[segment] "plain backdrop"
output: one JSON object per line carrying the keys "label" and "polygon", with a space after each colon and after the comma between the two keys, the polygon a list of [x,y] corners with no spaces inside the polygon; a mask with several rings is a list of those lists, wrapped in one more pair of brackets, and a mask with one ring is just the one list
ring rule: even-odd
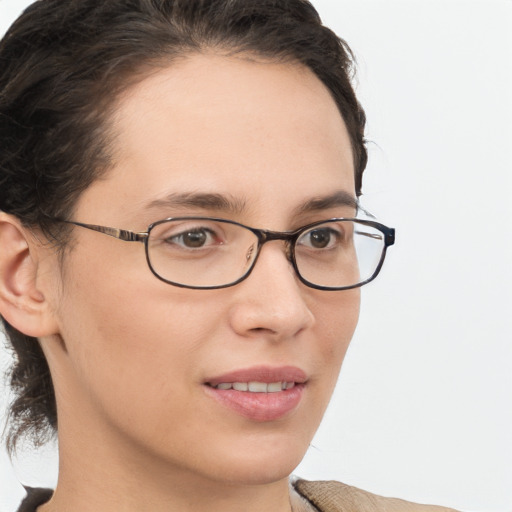
{"label": "plain backdrop", "polygon": [[[346,359],[339,384],[323,424],[297,474],[307,478],[340,480],[380,494],[397,496],[414,501],[444,504],[466,511],[497,512],[512,511],[512,145],[512,1],[502,0],[380,0],[313,0],[325,22],[351,44],[359,63],[358,94],[367,111],[370,158],[362,204],[383,222],[397,229],[397,244],[390,251],[381,276],[364,290],[360,324]],[[12,512],[24,493],[19,481],[31,485],[54,485],[56,476],[55,453],[50,449],[38,454],[24,452],[12,463],[0,450],[0,512]],[[1,34],[29,1],[0,0],[0,30]],[[0,350],[0,365],[8,365],[7,353]],[[1,395],[4,406],[7,390],[2,387]]]}

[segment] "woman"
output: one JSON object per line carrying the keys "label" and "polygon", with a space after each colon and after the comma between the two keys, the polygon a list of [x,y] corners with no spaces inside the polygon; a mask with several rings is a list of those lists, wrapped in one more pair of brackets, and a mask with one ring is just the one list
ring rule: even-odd
{"label": "woman", "polygon": [[365,163],[364,116],[350,84],[352,60],[348,46],[322,25],[312,5],[302,0],[101,0],[41,0],[33,4],[10,29],[0,47],[0,171],[0,313],[17,358],[11,381],[17,396],[11,408],[10,450],[24,434],[39,442],[58,430],[60,466],[56,491],[31,490],[20,511],[191,511],[432,510],[428,507],[378,497],[340,484],[288,480],[303,456],[324,413],[357,322],[360,286],[377,276],[395,231],[377,222],[359,219],[358,200]]}

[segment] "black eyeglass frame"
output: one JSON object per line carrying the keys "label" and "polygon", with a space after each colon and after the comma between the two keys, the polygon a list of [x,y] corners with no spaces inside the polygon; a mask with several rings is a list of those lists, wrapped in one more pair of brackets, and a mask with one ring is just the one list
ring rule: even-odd
{"label": "black eyeglass frame", "polygon": [[[287,257],[292,265],[297,276],[301,282],[310,288],[327,291],[341,291],[360,287],[370,282],[376,278],[382,267],[388,247],[392,246],[395,241],[395,229],[386,226],[378,222],[369,220],[353,218],[332,218],[315,222],[301,227],[296,230],[282,232],[253,228],[232,220],[212,217],[192,216],[194,217],[172,217],[160,220],[150,224],[145,232],[135,232],[122,229],[67,220],[57,220],[60,222],[81,227],[111,236],[122,241],[144,243],[146,260],[151,271],[158,279],[168,284],[182,288],[197,289],[220,289],[233,286],[245,280],[251,273],[255,266],[264,243],[275,240],[282,240],[286,242],[287,248]],[[182,220],[205,220],[230,224],[242,227],[252,232],[259,239],[255,257],[247,271],[239,279],[227,284],[215,286],[201,286],[187,285],[166,279],[159,275],[153,267],[149,254],[148,242],[151,231],[157,226],[167,222]],[[350,221],[375,228],[384,234],[384,243],[381,256],[374,273],[367,279],[354,285],[339,287],[330,287],[314,284],[305,279],[299,271],[295,256],[295,243],[303,233],[319,225],[339,221]]]}

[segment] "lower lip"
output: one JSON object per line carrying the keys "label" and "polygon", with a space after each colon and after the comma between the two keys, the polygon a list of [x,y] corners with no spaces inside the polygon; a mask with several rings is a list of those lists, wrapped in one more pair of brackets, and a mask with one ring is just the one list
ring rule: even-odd
{"label": "lower lip", "polygon": [[303,384],[296,384],[293,388],[273,393],[259,393],[239,391],[233,389],[227,390],[222,390],[206,385],[204,386],[207,393],[223,405],[244,417],[254,421],[263,422],[273,421],[283,417],[295,409],[300,402],[305,385]]}

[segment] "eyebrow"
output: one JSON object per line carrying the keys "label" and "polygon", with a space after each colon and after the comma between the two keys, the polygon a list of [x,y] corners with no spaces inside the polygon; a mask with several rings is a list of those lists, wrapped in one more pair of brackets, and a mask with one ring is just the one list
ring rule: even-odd
{"label": "eyebrow", "polygon": [[163,198],[161,198],[151,201],[146,207],[147,210],[158,208],[177,208],[196,209],[196,208],[208,210],[220,211],[233,214],[241,214],[245,209],[245,201],[225,195],[216,193],[172,193]]}
{"label": "eyebrow", "polygon": [[[162,198],[156,199],[148,203],[144,209],[149,210],[159,208],[170,208],[203,209],[229,213],[234,215],[243,213],[246,209],[246,204],[245,200],[218,193],[200,193],[189,192],[185,193],[171,193]],[[343,190],[339,190],[326,196],[321,196],[310,199],[303,204],[299,206],[293,211],[294,215],[298,215],[338,207],[349,207],[355,210],[358,210],[358,201],[354,196]]]}
{"label": "eyebrow", "polygon": [[313,198],[296,208],[294,212],[296,215],[318,211],[326,210],[331,208],[340,207],[349,207],[357,211],[359,205],[357,199],[352,195],[346,191],[342,190],[338,190],[333,193],[326,196],[322,196]]}

